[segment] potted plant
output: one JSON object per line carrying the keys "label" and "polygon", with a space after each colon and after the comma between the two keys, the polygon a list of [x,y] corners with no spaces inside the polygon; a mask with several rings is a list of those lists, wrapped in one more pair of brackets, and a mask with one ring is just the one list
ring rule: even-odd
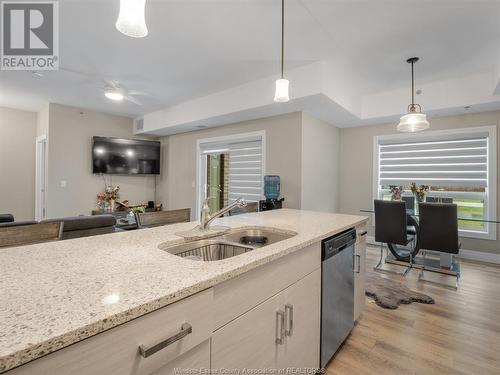
{"label": "potted plant", "polygon": [[418,185],[414,182],[410,184],[410,189],[415,196],[417,200],[419,203],[424,202],[426,194],[429,192],[429,186],[425,185]]}
{"label": "potted plant", "polygon": [[403,186],[390,186],[391,200],[395,200],[397,201],[401,200],[402,192],[403,194],[404,190]]}

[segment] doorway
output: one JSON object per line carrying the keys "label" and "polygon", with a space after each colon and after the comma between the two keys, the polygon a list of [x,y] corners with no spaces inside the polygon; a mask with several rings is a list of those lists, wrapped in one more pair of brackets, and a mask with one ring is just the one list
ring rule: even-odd
{"label": "doorway", "polygon": [[206,179],[206,197],[210,198],[208,203],[211,213],[215,212],[221,209],[227,204],[228,193],[228,184],[229,178],[227,173],[228,171],[228,166],[229,154],[207,154]]}
{"label": "doorway", "polygon": [[36,166],[35,199],[35,220],[39,221],[45,219],[47,216],[47,211],[46,207],[47,203],[47,136],[43,135],[36,138]]}

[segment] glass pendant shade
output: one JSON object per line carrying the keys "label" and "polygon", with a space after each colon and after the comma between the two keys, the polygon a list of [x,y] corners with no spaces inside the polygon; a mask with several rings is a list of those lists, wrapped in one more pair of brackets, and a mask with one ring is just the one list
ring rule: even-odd
{"label": "glass pendant shade", "polygon": [[289,81],[286,79],[283,78],[276,80],[276,88],[274,100],[276,102],[287,102],[290,100],[289,95]]}
{"label": "glass pendant shade", "polygon": [[120,0],[120,9],[118,18],[115,25],[118,30],[125,35],[136,38],[144,37],[148,35],[148,31],[145,20],[145,6],[146,0]]}
{"label": "glass pendant shade", "polygon": [[429,122],[428,122],[425,114],[416,112],[410,112],[400,118],[400,122],[397,126],[397,130],[401,132],[416,132],[425,130],[429,128],[430,126]]}

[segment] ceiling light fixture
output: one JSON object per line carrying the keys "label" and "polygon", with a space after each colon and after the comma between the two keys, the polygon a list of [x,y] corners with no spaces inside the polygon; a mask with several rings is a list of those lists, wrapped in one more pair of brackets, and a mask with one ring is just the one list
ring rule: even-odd
{"label": "ceiling light fixture", "polygon": [[425,130],[429,128],[430,126],[425,114],[421,112],[421,106],[415,103],[414,96],[415,92],[414,87],[414,64],[420,59],[417,57],[414,57],[407,59],[407,63],[411,64],[411,103],[408,107],[408,113],[400,118],[400,122],[397,126],[397,130],[401,132],[416,132]]}
{"label": "ceiling light fixture", "polygon": [[284,0],[281,0],[281,74],[280,79],[276,80],[276,87],[274,101],[277,102],[287,102],[290,100],[289,95],[289,81],[284,78],[284,20]]}
{"label": "ceiling light fixture", "polygon": [[120,32],[130,37],[139,38],[144,37],[148,35],[148,31],[145,20],[145,6],[146,0],[120,0],[120,9],[118,18],[115,25]]}
{"label": "ceiling light fixture", "polygon": [[116,101],[122,101],[124,98],[124,94],[119,90],[115,88],[105,88],[104,93],[105,97],[111,100]]}

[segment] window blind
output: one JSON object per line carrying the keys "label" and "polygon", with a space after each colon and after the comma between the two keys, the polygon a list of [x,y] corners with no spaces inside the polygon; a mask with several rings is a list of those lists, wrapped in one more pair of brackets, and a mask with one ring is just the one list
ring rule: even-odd
{"label": "window blind", "polygon": [[228,144],[229,152],[229,199],[234,200],[241,197],[250,202],[259,201],[262,197],[263,186],[262,165],[262,140],[255,140]]}
{"label": "window blind", "polygon": [[488,141],[487,137],[425,141],[409,143],[379,144],[379,182],[380,186],[399,185],[407,185],[413,182],[433,186],[486,187],[488,182]]}

